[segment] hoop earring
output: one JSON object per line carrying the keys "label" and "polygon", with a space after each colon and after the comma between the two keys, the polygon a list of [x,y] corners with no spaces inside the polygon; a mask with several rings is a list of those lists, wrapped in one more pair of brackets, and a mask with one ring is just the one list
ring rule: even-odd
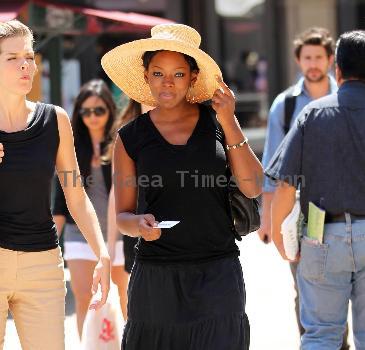
{"label": "hoop earring", "polygon": [[189,103],[195,103],[195,96],[192,96],[192,94],[191,90],[193,87],[192,83],[189,87],[188,92],[186,98]]}

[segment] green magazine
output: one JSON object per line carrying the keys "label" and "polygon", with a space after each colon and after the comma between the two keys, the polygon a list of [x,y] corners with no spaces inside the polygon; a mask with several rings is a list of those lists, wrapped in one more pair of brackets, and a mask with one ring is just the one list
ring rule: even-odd
{"label": "green magazine", "polygon": [[325,210],[322,209],[316,206],[313,202],[309,202],[308,221],[307,232],[307,236],[312,239],[317,241],[322,244],[323,242],[323,237],[325,218]]}

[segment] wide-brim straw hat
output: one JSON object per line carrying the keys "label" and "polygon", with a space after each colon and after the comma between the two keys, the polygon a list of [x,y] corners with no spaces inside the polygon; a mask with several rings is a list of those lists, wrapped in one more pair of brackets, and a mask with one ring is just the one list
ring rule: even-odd
{"label": "wide-brim straw hat", "polygon": [[147,51],[168,50],[183,53],[192,57],[196,60],[199,68],[199,73],[196,81],[194,85],[190,87],[186,97],[189,102],[202,102],[211,99],[215,90],[220,88],[215,76],[223,77],[217,63],[206,53],[198,48],[201,42],[201,38],[198,32],[194,29],[186,25],[180,24],[163,24],[155,26],[151,30],[151,38],[137,40],[116,47],[108,52],[102,57],[101,64],[104,70],[111,80],[129,97],[143,104],[151,106],[156,106],[156,101],[152,95],[149,86],[144,79],[144,73],[145,69],[143,66],[142,55]]}

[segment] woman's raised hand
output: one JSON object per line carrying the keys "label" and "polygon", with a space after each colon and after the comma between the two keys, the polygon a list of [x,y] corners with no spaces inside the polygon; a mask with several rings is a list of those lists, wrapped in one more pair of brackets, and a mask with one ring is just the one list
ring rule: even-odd
{"label": "woman's raised hand", "polygon": [[235,101],[235,97],[233,92],[229,88],[223,81],[221,77],[217,76],[217,81],[221,88],[217,89],[214,93],[212,99],[212,108],[216,111],[218,120],[221,125],[228,123],[234,122]]}

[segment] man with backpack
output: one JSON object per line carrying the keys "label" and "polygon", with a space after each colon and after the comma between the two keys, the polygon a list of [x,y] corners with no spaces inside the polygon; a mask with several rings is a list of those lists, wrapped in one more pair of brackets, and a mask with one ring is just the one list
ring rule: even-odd
{"label": "man with backpack", "polygon": [[[334,42],[328,30],[323,28],[313,27],[306,30],[297,37],[294,41],[294,47],[295,59],[302,76],[297,83],[278,95],[271,106],[268,121],[268,127],[262,162],[265,169],[268,165],[270,160],[293,124],[302,109],[309,103],[314,100],[337,91],[337,85],[335,80],[328,74],[334,60]],[[257,233],[263,242],[267,243],[271,241],[271,204],[275,188],[275,184],[269,178],[265,178],[263,189],[262,200],[261,226]],[[297,296],[295,300],[295,306],[298,325],[301,336],[305,332],[299,320],[299,309],[298,292],[296,278],[297,262],[291,262],[290,267],[293,275]],[[342,349],[347,349],[349,348],[345,341]]]}
{"label": "man with backpack", "polygon": [[[291,126],[301,110],[311,101],[337,91],[337,85],[335,81],[328,73],[333,63],[333,54],[334,42],[328,31],[323,28],[312,27],[300,34],[294,41],[294,50],[296,62],[302,74],[302,76],[297,83],[278,95],[271,106],[268,121],[268,126],[262,162],[264,167],[266,167]],[[262,199],[262,209],[261,226],[258,232],[260,239],[265,242],[270,242],[270,213],[271,203],[275,186],[269,178],[265,178]]]}

